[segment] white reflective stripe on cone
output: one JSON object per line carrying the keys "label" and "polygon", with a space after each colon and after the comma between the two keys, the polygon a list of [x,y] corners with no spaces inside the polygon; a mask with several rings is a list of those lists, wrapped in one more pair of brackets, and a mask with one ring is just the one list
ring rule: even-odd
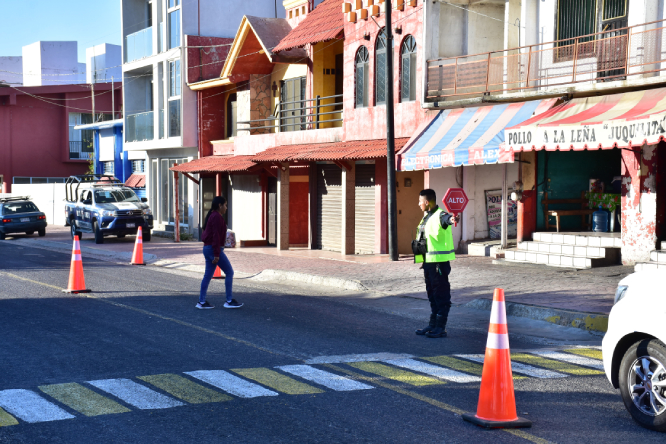
{"label": "white reflective stripe on cone", "polygon": [[139,236],[139,238],[137,238],[136,243],[138,244],[142,244],[142,240]]}
{"label": "white reflective stripe on cone", "polygon": [[509,349],[509,341],[508,334],[504,333],[505,334],[498,334],[489,332],[488,335],[486,347],[493,349]]}
{"label": "white reflective stripe on cone", "polygon": [[80,242],[77,240],[75,240],[74,243],[74,250],[80,250]]}
{"label": "white reflective stripe on cone", "polygon": [[81,255],[80,253],[78,254],[73,254],[72,256],[72,260],[75,261],[79,261],[83,260],[81,259]]}
{"label": "white reflective stripe on cone", "polygon": [[492,303],[491,316],[490,323],[499,324],[507,324],[505,305],[505,301],[493,301]]}

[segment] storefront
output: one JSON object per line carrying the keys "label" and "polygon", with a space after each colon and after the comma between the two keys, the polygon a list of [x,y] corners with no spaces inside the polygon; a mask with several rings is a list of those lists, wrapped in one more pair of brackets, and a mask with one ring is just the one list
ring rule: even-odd
{"label": "storefront", "polygon": [[[666,236],[664,198],[658,199],[662,191],[665,165],[663,161],[665,145],[663,141],[666,130],[666,89],[655,89],[613,95],[574,99],[558,106],[545,113],[506,130],[506,144],[503,155],[514,155],[520,153],[535,160],[533,186],[525,190],[533,191],[518,213],[530,212],[529,206],[534,209],[527,224],[533,226],[535,231],[546,228],[543,199],[582,197],[586,202],[588,211],[594,211],[600,205],[616,214],[615,234],[609,232],[603,237],[620,238],[622,262],[628,264],[650,260],[650,252],[654,250],[657,242]],[[590,232],[579,215],[561,217],[560,231]],[[592,181],[597,183],[596,193],[589,193]]]}

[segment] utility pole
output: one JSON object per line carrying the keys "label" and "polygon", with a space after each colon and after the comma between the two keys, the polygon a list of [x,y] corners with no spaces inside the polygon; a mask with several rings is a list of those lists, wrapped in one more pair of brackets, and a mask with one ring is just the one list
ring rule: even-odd
{"label": "utility pole", "polygon": [[114,78],[112,75],[112,88],[111,92],[112,98],[111,96],[112,102],[112,119],[110,120],[115,120],[116,116],[115,111],[115,97],[114,82]]}
{"label": "utility pole", "polygon": [[386,24],[385,25],[387,42],[386,83],[386,112],[387,134],[387,186],[388,208],[388,236],[389,256],[392,261],[398,261],[397,232],[397,217],[396,186],[395,161],[394,118],[394,95],[393,72],[393,38],[391,17],[392,9],[392,0],[386,0],[385,3]]}

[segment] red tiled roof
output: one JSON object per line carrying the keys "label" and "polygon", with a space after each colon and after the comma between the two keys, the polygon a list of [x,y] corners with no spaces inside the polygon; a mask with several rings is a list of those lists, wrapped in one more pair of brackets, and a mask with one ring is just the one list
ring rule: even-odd
{"label": "red tiled roof", "polygon": [[312,11],[284,38],[280,42],[272,51],[274,53],[303,46],[307,44],[312,44],[337,38],[341,38],[344,28],[344,13],[342,13],[342,0],[325,0]]}
{"label": "red tiled roof", "polygon": [[134,173],[125,181],[125,186],[133,188],[141,188],[146,186],[146,178],[145,174],[135,173]]}
{"label": "red tiled roof", "polygon": [[169,169],[172,171],[191,173],[224,172],[230,172],[245,171],[256,164],[251,161],[252,156],[209,156],[184,163]]}
{"label": "red tiled roof", "polygon": [[[300,160],[307,161],[357,160],[381,158],[386,157],[386,139],[369,140],[340,142],[331,143],[281,146],[269,149],[252,157],[253,162],[277,162],[296,161]],[[398,151],[408,142],[409,138],[400,138],[395,140],[395,150]]]}

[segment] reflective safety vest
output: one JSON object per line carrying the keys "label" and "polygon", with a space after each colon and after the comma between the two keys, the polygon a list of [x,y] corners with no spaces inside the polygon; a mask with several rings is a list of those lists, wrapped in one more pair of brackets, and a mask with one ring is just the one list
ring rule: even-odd
{"label": "reflective safety vest", "polygon": [[[425,256],[425,262],[423,255],[415,255],[415,263],[428,263],[447,262],[455,260],[454,243],[453,241],[452,228],[442,229],[440,222],[440,217],[443,212],[442,208],[438,208],[429,218],[424,228],[424,237],[427,242],[427,253]],[[419,224],[419,229],[417,229],[417,241],[420,236],[420,230],[424,217]]]}

